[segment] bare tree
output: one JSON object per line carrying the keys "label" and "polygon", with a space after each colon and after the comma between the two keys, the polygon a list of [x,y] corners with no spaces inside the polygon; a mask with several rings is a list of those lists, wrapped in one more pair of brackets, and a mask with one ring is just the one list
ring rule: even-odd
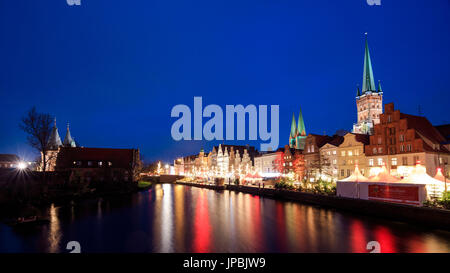
{"label": "bare tree", "polygon": [[49,149],[48,140],[51,134],[51,129],[52,119],[50,115],[45,113],[38,113],[33,106],[23,118],[19,126],[27,135],[27,140],[30,146],[37,150],[38,152],[42,153],[42,170],[44,173],[44,178],[46,170],[48,160],[47,156],[47,152]]}

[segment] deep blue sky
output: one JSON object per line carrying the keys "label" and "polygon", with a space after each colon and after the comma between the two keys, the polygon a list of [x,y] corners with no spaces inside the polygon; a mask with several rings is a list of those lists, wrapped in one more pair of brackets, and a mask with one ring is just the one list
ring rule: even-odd
{"label": "deep blue sky", "polygon": [[215,143],[197,142],[176,142],[171,139],[170,128],[175,119],[170,117],[171,108],[177,104],[193,105],[193,96],[203,96],[203,104],[220,104],[224,109],[226,104],[280,104],[280,146],[287,144],[292,113],[302,107],[307,133],[330,134],[341,128],[350,130],[356,119],[355,99],[356,85],[362,82],[364,32],[368,32],[375,80],[381,80],[384,93],[384,102],[393,102],[402,112],[417,114],[418,105],[433,124],[449,123],[450,81],[450,6],[449,0],[381,1],[382,6],[368,6],[365,0],[340,1],[330,0],[301,1],[297,0],[194,0],[190,1],[158,0],[127,1],[123,0],[81,0],[81,6],[68,6],[65,0],[50,1],[0,0],[0,153],[15,153],[28,158],[34,156],[26,142],[26,137],[17,126],[21,118],[33,104],[41,111],[56,116],[61,137],[65,136],[65,123],[70,122],[72,135],[83,145],[89,147],[139,147],[145,160],[170,160],[177,156],[196,153],[203,144],[208,149]]}

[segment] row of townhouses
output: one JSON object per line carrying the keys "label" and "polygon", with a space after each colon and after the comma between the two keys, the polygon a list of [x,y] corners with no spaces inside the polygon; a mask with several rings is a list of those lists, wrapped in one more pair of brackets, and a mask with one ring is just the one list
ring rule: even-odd
{"label": "row of townhouses", "polygon": [[175,161],[175,169],[178,174],[191,174],[223,177],[240,175],[241,177],[251,173],[263,178],[291,175],[298,180],[306,179],[312,182],[319,179],[331,181],[336,181],[350,176],[357,165],[364,176],[372,176],[377,174],[384,165],[392,175],[399,177],[407,177],[418,162],[425,166],[428,174],[434,176],[439,168],[447,178],[450,174],[450,124],[435,126],[430,123],[425,117],[406,114],[395,108],[393,103],[383,104],[383,92],[380,81],[376,86],[374,78],[368,44],[366,39],[365,47],[362,88],[357,87],[356,96],[357,121],[353,126],[352,132],[341,132],[332,136],[313,134],[307,134],[301,109],[297,122],[293,113],[288,145],[272,152],[259,152],[253,147],[245,146],[219,145],[206,155],[203,150],[197,155],[180,158]]}

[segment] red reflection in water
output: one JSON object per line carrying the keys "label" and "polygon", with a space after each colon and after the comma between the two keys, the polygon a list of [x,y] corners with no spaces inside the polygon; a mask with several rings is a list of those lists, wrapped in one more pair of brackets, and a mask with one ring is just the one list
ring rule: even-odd
{"label": "red reflection in water", "polygon": [[262,236],[261,231],[262,228],[261,221],[260,200],[259,196],[253,196],[252,201],[252,208],[251,212],[252,216],[252,224],[251,222],[253,237],[254,241],[260,241]]}
{"label": "red reflection in water", "polygon": [[195,232],[193,245],[194,247],[194,252],[201,253],[205,253],[210,251],[210,243],[211,225],[209,217],[208,204],[204,191],[201,191],[197,199],[194,228]]}
{"label": "red reflection in water", "polygon": [[357,220],[353,220],[350,227],[351,233],[351,248],[353,253],[365,253],[367,252],[366,247],[367,243],[368,243],[365,237],[364,228],[361,221]]}
{"label": "red reflection in water", "polygon": [[424,244],[419,236],[412,236],[408,241],[408,248],[409,246],[408,252],[411,253],[423,253],[427,252],[427,250]]}
{"label": "red reflection in water", "polygon": [[277,201],[276,206],[276,223],[277,227],[278,235],[279,250],[285,250],[286,248],[286,227],[283,203]]}
{"label": "red reflection in water", "polygon": [[385,227],[381,226],[377,226],[375,230],[375,234],[376,242],[377,240],[380,244],[380,248],[381,253],[395,253],[396,251],[395,245],[395,241],[394,237],[389,229]]}

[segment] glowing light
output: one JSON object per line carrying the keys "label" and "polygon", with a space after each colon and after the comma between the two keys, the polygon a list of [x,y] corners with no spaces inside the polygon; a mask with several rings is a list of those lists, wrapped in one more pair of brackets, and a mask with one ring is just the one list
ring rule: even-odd
{"label": "glowing light", "polygon": [[17,166],[18,169],[23,170],[27,167],[27,164],[24,162],[19,162]]}

